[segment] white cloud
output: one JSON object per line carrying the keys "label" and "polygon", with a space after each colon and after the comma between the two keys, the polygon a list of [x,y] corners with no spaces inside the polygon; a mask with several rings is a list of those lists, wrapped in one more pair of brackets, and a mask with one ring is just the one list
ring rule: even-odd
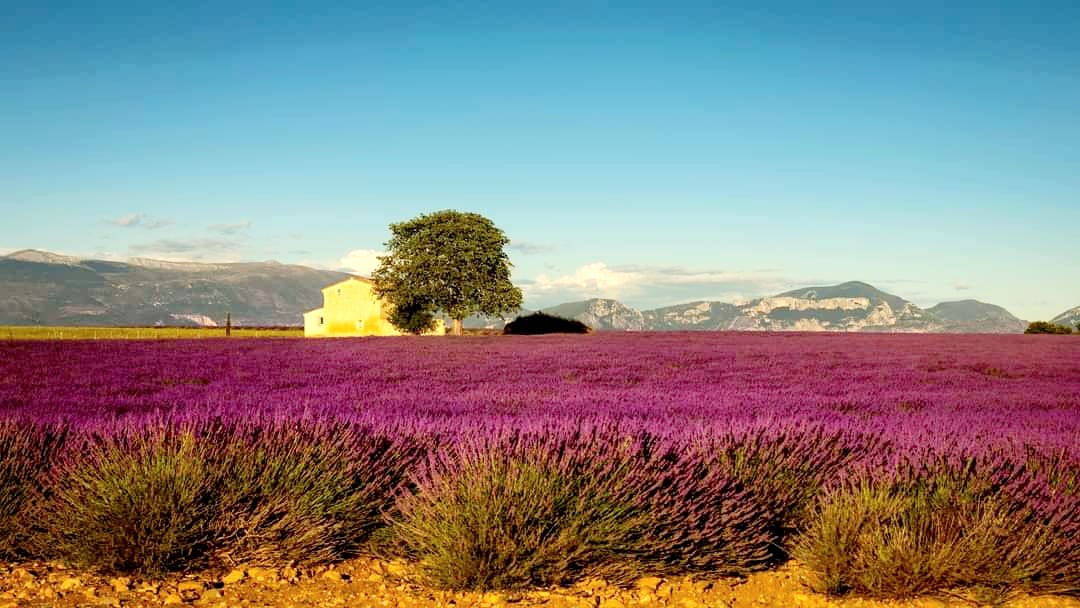
{"label": "white cloud", "polygon": [[369,276],[378,267],[379,263],[378,256],[385,255],[385,252],[376,250],[366,249],[356,249],[350,251],[336,262],[335,269],[354,274],[364,276]]}
{"label": "white cloud", "polygon": [[960,291],[967,291],[972,289],[971,285],[961,282],[956,282],[953,286],[955,290]]}
{"label": "white cloud", "polygon": [[108,250],[99,249],[85,259],[90,259],[112,261],[124,261],[126,257],[118,253]]}
{"label": "white cloud", "polygon": [[153,230],[174,224],[176,221],[169,219],[151,219],[148,215],[140,213],[132,213],[107,221],[116,226],[126,228],[142,228],[148,230]]}
{"label": "white cloud", "polygon": [[244,232],[252,226],[250,219],[236,223],[230,224],[216,224],[208,226],[208,229],[213,232],[226,235],[232,235]]}
{"label": "white cloud", "polygon": [[198,238],[189,240],[171,239],[161,239],[150,242],[133,244],[128,248],[132,253],[140,257],[146,257],[171,261],[200,261],[221,262],[234,261],[240,245],[236,242],[218,238]]}
{"label": "white cloud", "polygon": [[645,278],[644,273],[613,269],[603,262],[594,262],[577,268],[572,274],[554,277],[549,277],[544,274],[537,276],[529,286],[529,291],[537,295],[553,292],[565,291],[591,297],[617,297],[625,292],[639,289]]}
{"label": "white cloud", "polygon": [[112,221],[113,224],[122,227],[133,227],[139,225],[144,217],[143,214],[134,213],[123,216]]}
{"label": "white cloud", "polygon": [[511,241],[507,247],[510,251],[515,251],[524,255],[540,255],[554,253],[557,249],[550,245],[526,241]]}
{"label": "white cloud", "polygon": [[750,272],[733,272],[714,270],[696,270],[679,267],[632,266],[610,266],[603,262],[597,261],[577,268],[571,273],[558,276],[538,275],[535,279],[518,281],[531,305],[548,305],[562,301],[598,297],[625,300],[630,304],[651,307],[697,300],[712,300],[729,301],[754,297],[778,291],[790,286],[791,282],[776,275],[774,270]]}

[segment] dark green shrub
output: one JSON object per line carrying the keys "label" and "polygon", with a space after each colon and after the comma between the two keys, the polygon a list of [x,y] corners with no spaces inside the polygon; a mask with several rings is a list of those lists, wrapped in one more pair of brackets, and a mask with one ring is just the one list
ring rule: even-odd
{"label": "dark green shrub", "polygon": [[1024,334],[1071,334],[1073,329],[1067,326],[1043,321],[1033,321],[1025,330]]}
{"label": "dark green shrub", "polygon": [[916,479],[871,482],[863,481],[824,496],[804,532],[798,537],[792,555],[816,573],[818,590],[833,594],[855,593],[879,597],[904,597],[962,588],[989,590],[1000,596],[1015,590],[1039,591],[1058,590],[1072,583],[1061,578],[1062,538],[1052,523],[1045,520],[1024,500],[1007,490],[999,472],[982,474],[972,468],[960,468]]}
{"label": "dark green shrub", "polygon": [[580,321],[564,318],[539,312],[528,315],[520,316],[505,325],[503,334],[514,335],[533,335],[553,333],[568,333],[583,334],[588,333],[592,330]]}
{"label": "dark green shrub", "polygon": [[[407,555],[419,560],[426,581],[436,587],[462,589],[518,588],[527,586],[567,584],[587,576],[603,576],[613,580],[629,579],[626,541],[635,537],[644,519],[624,494],[619,481],[626,476],[625,458],[620,465],[569,463],[540,450],[528,454],[494,447],[475,452],[463,452],[436,462],[422,475],[417,493],[404,496],[398,503],[400,515],[391,521],[392,531]],[[621,460],[614,453],[606,462]]]}

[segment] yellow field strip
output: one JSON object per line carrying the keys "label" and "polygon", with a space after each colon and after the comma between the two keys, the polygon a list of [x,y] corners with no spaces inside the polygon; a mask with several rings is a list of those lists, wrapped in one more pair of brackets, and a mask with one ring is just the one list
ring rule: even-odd
{"label": "yellow field strip", "polygon": [[[60,340],[131,339],[135,340],[160,339],[225,338],[225,327],[99,327],[47,326],[0,326],[0,340]],[[232,328],[231,337],[303,337],[303,327],[295,328]]]}

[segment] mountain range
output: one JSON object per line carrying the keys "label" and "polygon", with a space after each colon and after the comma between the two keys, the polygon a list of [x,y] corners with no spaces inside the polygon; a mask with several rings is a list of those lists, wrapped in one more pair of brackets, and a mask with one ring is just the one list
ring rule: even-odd
{"label": "mountain range", "polygon": [[1074,329],[1080,328],[1080,306],[1077,306],[1066,311],[1052,319],[1051,322],[1058,324],[1067,326]]}
{"label": "mountain range", "polygon": [[614,300],[597,299],[561,304],[541,311],[579,320],[596,329],[649,330],[863,331],[867,332],[942,333],[974,332],[981,333],[1021,333],[1028,324],[1001,307],[973,300],[942,303],[928,309],[923,309],[908,301],[861,282],[848,282],[841,285],[806,288],[736,304],[701,301],[643,311],[639,311]]}
{"label": "mountain range", "polygon": [[0,325],[67,325],[134,326],[167,325],[193,326],[223,324],[227,311],[235,325],[302,325],[301,312],[322,306],[322,287],[344,278],[347,274],[273,262],[208,264],[171,262],[137,258],[124,262],[82,259],[34,250],[23,250],[0,258]]}
{"label": "mountain range", "polygon": [[[84,259],[35,250],[24,250],[0,257],[0,325],[221,325],[227,311],[236,325],[301,325],[301,312],[322,306],[320,288],[346,277],[345,273],[270,262],[205,264],[134,258],[125,262]],[[999,306],[972,300],[944,302],[924,310],[909,301],[862,282],[855,281],[834,285],[802,288],[741,303],[701,301],[641,311],[615,300],[598,298],[543,308],[543,312],[579,320],[597,330],[761,330],[1021,333],[1027,324]],[[499,328],[514,315],[503,318],[467,318],[466,327]],[[1074,324],[1080,320],[1080,306],[1053,319],[1057,322]]]}

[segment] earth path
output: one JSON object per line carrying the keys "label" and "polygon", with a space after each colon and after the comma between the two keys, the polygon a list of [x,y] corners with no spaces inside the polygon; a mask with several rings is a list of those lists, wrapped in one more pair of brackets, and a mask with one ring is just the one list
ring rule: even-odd
{"label": "earth path", "polygon": [[[744,579],[675,577],[668,579],[646,576],[629,589],[616,587],[599,580],[589,580],[572,587],[522,592],[451,592],[428,589],[409,581],[413,569],[403,562],[357,559],[332,567],[303,571],[292,568],[238,568],[230,572],[153,581],[101,576],[51,563],[0,564],[0,608],[43,607],[69,608],[110,606],[120,608],[144,608],[175,605],[217,608],[302,608],[341,607],[418,608],[427,606],[449,608],[508,608],[540,606],[547,608],[631,608],[637,606],[676,608],[812,608],[943,608],[988,605],[963,597],[930,597],[888,601],[859,598],[832,598],[810,591],[807,571],[794,563],[772,571],[756,573]],[[1080,608],[1080,598],[1056,596],[1024,596],[996,606],[1015,608]]]}

